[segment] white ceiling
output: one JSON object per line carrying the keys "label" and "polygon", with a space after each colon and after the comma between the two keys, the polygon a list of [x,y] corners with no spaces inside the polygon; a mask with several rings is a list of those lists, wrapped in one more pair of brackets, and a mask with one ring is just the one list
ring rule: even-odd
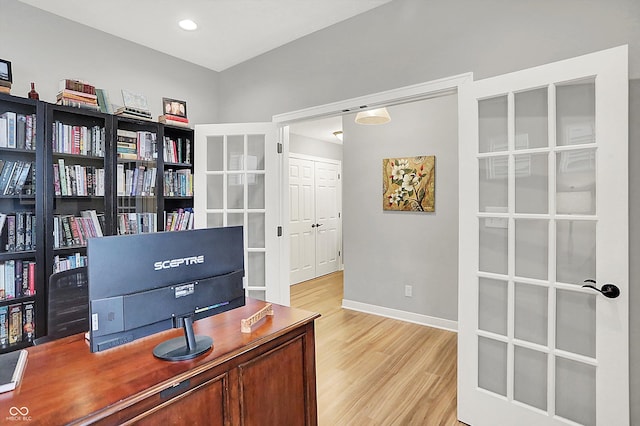
{"label": "white ceiling", "polygon": [[342,119],[341,115],[336,117],[332,117],[309,121],[297,122],[289,125],[289,129],[290,133],[304,136],[310,138],[334,143],[343,144],[334,136],[333,132],[342,130]]}
{"label": "white ceiling", "polygon": [[[25,3],[88,26],[216,71],[221,71],[299,38],[384,4],[392,0],[92,0],[19,0]],[[177,22],[187,18],[194,20],[199,26],[197,31],[187,32],[178,27]]]}

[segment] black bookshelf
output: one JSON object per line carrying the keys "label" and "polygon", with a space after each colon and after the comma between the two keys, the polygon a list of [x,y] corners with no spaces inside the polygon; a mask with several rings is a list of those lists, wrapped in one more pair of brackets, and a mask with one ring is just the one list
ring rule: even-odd
{"label": "black bookshelf", "polygon": [[[6,223],[0,235],[0,265],[7,263],[31,263],[34,294],[26,293],[8,298],[0,297],[0,317],[14,305],[33,306],[35,331],[17,342],[3,344],[0,328],[0,353],[30,346],[35,338],[44,336],[47,332],[47,293],[49,276],[57,270],[56,259],[70,259],[64,267],[80,266],[79,262],[86,253],[86,239],[96,237],[93,233],[98,225],[103,236],[123,233],[119,219],[123,213],[154,216],[155,225],[151,228],[144,226],[144,220],[139,220],[140,228],[136,232],[165,231],[167,212],[193,209],[192,182],[193,178],[194,132],[190,128],[106,114],[93,110],[59,105],[0,93],[0,117],[6,112],[32,116],[35,120],[32,132],[31,145],[12,148],[0,147],[1,161],[28,162],[33,165],[33,172],[17,192],[0,190],[0,214],[30,217],[32,242],[30,247],[8,250],[8,228]],[[154,149],[156,153],[144,158],[118,158],[118,130],[155,135]],[[145,192],[119,194],[118,170],[155,170],[154,182],[147,182]],[[189,188],[165,192],[169,171],[175,176],[188,176]],[[85,230],[86,234],[75,239],[73,231],[70,238],[61,242],[61,229],[65,232],[64,223],[72,217],[79,233]],[[165,143],[179,144],[179,156],[165,159]],[[62,176],[73,179],[73,183],[62,188]],[[96,137],[99,141],[99,149],[95,149]],[[96,212],[91,223],[91,212]]]}
{"label": "black bookshelf", "polygon": [[7,352],[29,346],[36,337],[41,334],[45,316],[45,289],[42,284],[44,280],[44,256],[45,236],[43,192],[44,172],[44,153],[42,149],[45,123],[44,105],[37,101],[0,94],[0,116],[5,123],[2,127],[8,127],[15,130],[11,132],[11,138],[1,138],[0,159],[3,164],[0,173],[0,211],[4,216],[4,223],[0,235],[0,267],[2,276],[0,290],[0,352]]}

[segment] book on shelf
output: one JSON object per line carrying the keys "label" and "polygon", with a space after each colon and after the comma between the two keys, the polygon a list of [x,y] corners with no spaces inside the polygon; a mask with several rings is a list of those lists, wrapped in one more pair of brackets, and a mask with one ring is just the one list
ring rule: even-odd
{"label": "book on shelf", "polygon": [[194,213],[192,208],[181,208],[170,212],[165,212],[165,231],[179,231],[184,230],[193,229],[194,223]]}
{"label": "book on shelf", "polygon": [[54,152],[59,153],[73,154],[100,157],[104,157],[105,147],[105,127],[95,126],[90,127],[73,125],[67,125],[57,120],[53,123],[52,142]]}
{"label": "book on shelf", "polygon": [[[9,343],[8,339],[9,331],[8,321],[9,317],[8,312],[8,306],[4,305],[5,306],[0,306],[0,348],[4,349],[8,347]],[[0,292],[4,292],[3,286],[0,286]],[[0,279],[2,279],[3,274],[0,274]]]}
{"label": "book on shelf", "polygon": [[78,252],[71,255],[63,256],[56,255],[54,258],[54,265],[53,272],[55,273],[77,268],[79,267],[86,266],[87,262],[86,263],[87,257],[84,255],[82,255]]}
{"label": "book on shelf", "polygon": [[23,311],[22,315],[23,321],[23,342],[33,342],[35,335],[35,323],[36,325],[35,316],[35,301],[27,301],[22,304]]}
{"label": "book on shelf", "polygon": [[59,83],[59,91],[67,90],[85,94],[92,95],[96,95],[96,90],[94,86],[82,80],[78,79],[62,79]]}
{"label": "book on shelf", "polygon": [[5,124],[4,125],[6,134],[0,137],[0,147],[13,148],[17,148],[16,136],[17,138],[17,113],[10,111],[8,111],[3,113],[0,117],[4,119]]}
{"label": "book on shelf", "polygon": [[22,341],[22,303],[16,303],[9,305],[9,345],[13,345]]}
{"label": "book on shelf", "polygon": [[107,114],[113,114],[113,109],[108,92],[104,89],[96,89],[97,100],[100,107],[100,111]]}
{"label": "book on shelf", "polygon": [[189,121],[186,117],[182,117],[174,115],[165,114],[158,116],[158,122],[163,124],[182,127],[190,128]]}
{"label": "book on shelf", "polygon": [[53,215],[53,245],[55,249],[67,247],[86,245],[87,241],[91,238],[104,236],[104,213],[99,213],[95,210],[82,210],[78,216],[70,215]]}
{"label": "book on shelf", "polygon": [[26,367],[28,356],[28,351],[24,349],[16,351],[0,354],[0,392],[6,392],[13,391],[20,383]]}

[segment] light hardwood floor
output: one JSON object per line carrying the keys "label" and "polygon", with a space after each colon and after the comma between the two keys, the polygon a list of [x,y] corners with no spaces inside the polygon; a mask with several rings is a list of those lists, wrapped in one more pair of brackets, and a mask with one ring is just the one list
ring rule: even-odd
{"label": "light hardwood floor", "polygon": [[323,426],[346,425],[417,425],[436,426],[463,425],[456,420],[456,384],[457,338],[455,333],[373,315],[342,309],[343,287],[342,271],[295,285],[291,289],[291,306],[317,312],[322,315],[316,322],[316,359],[319,425]]}

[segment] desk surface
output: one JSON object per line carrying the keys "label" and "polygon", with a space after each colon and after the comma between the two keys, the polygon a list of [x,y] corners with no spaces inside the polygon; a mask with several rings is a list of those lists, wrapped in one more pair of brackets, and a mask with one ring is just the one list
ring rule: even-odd
{"label": "desk surface", "polygon": [[319,315],[305,311],[273,304],[274,313],[254,325],[252,333],[240,333],[240,322],[242,318],[247,318],[265,306],[264,302],[248,298],[245,306],[194,322],[194,333],[211,336],[214,341],[213,350],[192,360],[176,362],[161,361],[153,356],[152,350],[158,343],[183,334],[182,329],[174,329],[143,338],[125,345],[97,353],[91,353],[83,335],[77,335],[41,345],[28,348],[29,353],[27,365],[22,381],[14,391],[0,394],[0,424],[9,416],[20,416],[28,410],[27,418],[34,424],[65,424],[108,409],[112,405],[132,397],[141,398],[141,394],[150,395],[178,382],[181,375],[191,374],[194,370],[211,368],[315,320]]}

